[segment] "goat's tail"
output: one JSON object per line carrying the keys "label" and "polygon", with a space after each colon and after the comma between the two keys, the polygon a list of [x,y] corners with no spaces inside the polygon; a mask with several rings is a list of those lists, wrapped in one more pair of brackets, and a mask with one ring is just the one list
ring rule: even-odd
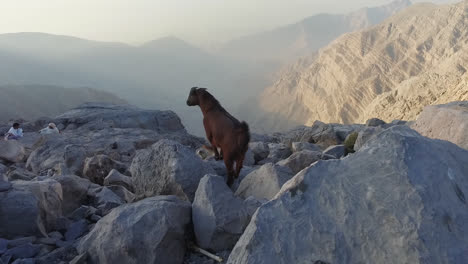
{"label": "goat's tail", "polygon": [[250,142],[250,132],[248,124],[244,121],[242,121],[240,127],[238,137],[238,145],[243,154],[244,153],[247,151],[249,142]]}

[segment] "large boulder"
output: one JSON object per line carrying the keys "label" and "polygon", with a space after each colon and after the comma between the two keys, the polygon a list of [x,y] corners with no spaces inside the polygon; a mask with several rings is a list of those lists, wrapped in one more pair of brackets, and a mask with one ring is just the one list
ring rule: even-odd
{"label": "large boulder", "polygon": [[371,118],[366,121],[366,126],[373,127],[383,126],[386,125],[386,122],[380,119],[376,118]]}
{"label": "large boulder", "polygon": [[204,162],[189,148],[171,140],[161,140],[147,149],[138,151],[130,167],[135,193],[139,197],[149,197],[157,195],[175,195],[184,200],[193,201],[194,196],[199,182],[202,177],[207,174],[214,174],[214,171],[208,163]]}
{"label": "large boulder", "polygon": [[468,192],[468,152],[451,143],[424,138],[406,126],[396,126],[386,130],[366,143],[360,151],[345,159],[319,162],[295,176],[292,180],[285,184],[275,199],[259,208],[229,257],[228,263],[396,263],[468,263],[466,247],[468,239],[468,214],[466,196]]}
{"label": "large boulder", "polygon": [[249,149],[253,152],[255,161],[256,163],[267,158],[269,154],[269,151],[268,144],[264,142],[252,142],[250,143],[249,144]]}
{"label": "large boulder", "polygon": [[263,200],[264,199],[269,200],[273,198],[279,191],[284,183],[291,179],[294,174],[289,168],[277,165],[270,163],[268,163],[248,174],[241,182],[235,194],[237,196],[244,198],[244,199],[250,196],[252,196],[259,200]]}
{"label": "large boulder", "polygon": [[127,166],[120,162],[116,161],[112,159],[106,155],[98,155],[85,159],[84,163],[83,176],[88,179],[92,182],[100,185],[104,185],[104,179],[108,176],[110,172],[114,169],[121,173],[125,173],[127,170]]}
{"label": "large boulder", "polygon": [[61,202],[62,204],[62,189],[59,183],[53,180],[46,180],[44,181],[15,181],[11,189],[6,192],[0,192],[0,237],[9,238],[20,236],[46,236],[48,230],[52,230],[56,227],[58,219],[62,216]]}
{"label": "large boulder", "polygon": [[121,197],[115,193],[110,189],[106,187],[102,187],[94,190],[90,192],[88,192],[89,196],[92,197],[94,207],[95,207],[100,210],[100,215],[104,215],[108,214],[111,210],[125,203],[126,201]]}
{"label": "large boulder", "polygon": [[72,175],[57,175],[52,178],[60,183],[63,191],[63,197],[62,210],[64,215],[68,215],[78,208],[83,204],[87,202],[88,198],[88,190],[92,187],[97,188],[96,184],[92,184],[89,180]]}
{"label": "large boulder", "polygon": [[268,146],[269,152],[268,157],[260,162],[260,164],[273,163],[275,163],[281,160],[288,158],[292,153],[291,149],[285,144],[279,143],[269,143]]}
{"label": "large boulder", "polygon": [[296,152],[291,155],[291,156],[284,160],[277,162],[277,165],[290,168],[293,173],[295,174],[302,170],[303,169],[309,166],[313,163],[321,159],[322,155],[322,153],[317,151],[304,150],[302,151]]}
{"label": "large boulder", "polygon": [[173,196],[159,196],[145,199],[136,203],[124,205],[117,208],[100,220],[88,235],[81,239],[77,248],[80,253],[88,253],[88,263],[165,263],[170,264],[182,263],[186,247],[184,237],[186,226],[190,223],[191,207],[190,203],[182,201]]}
{"label": "large boulder", "polygon": [[366,142],[374,137],[384,130],[383,128],[379,127],[368,127],[359,132],[353,148],[356,151],[358,151]]}
{"label": "large boulder", "polygon": [[119,185],[124,187],[128,190],[131,191],[133,190],[133,186],[131,177],[122,174],[118,171],[116,169],[112,169],[109,173],[104,180],[104,185],[108,186],[111,185]]}
{"label": "large boulder", "polygon": [[52,230],[56,228],[58,224],[57,220],[62,217],[62,211],[63,191],[62,187],[60,183],[52,179],[46,179],[39,181],[16,181],[12,183],[15,190],[29,191],[35,196],[38,201],[38,205],[41,210],[41,216],[47,230]]}
{"label": "large boulder", "polygon": [[81,176],[83,171],[85,158],[100,155],[106,155],[113,160],[129,165],[133,159],[136,151],[147,148],[159,140],[164,138],[173,140],[190,147],[197,148],[203,144],[204,140],[188,134],[180,122],[179,118],[173,112],[167,111],[145,110],[130,106],[120,106],[104,104],[86,104],[61,115],[53,120],[57,124],[61,124],[66,127],[60,135],[42,136],[32,149],[32,152],[27,161],[27,168],[37,174],[53,170],[56,174],[67,175],[71,174]]}
{"label": "large boulder", "polygon": [[1,138],[0,139],[0,160],[4,160],[4,161],[16,163],[17,162],[21,162],[25,157],[26,153],[25,149],[21,143],[15,140],[11,140],[5,141]]}
{"label": "large boulder", "polygon": [[446,140],[454,143],[463,148],[468,149],[468,125],[468,102],[455,102],[443,105],[427,106],[424,109],[417,119],[411,126],[414,129],[424,136],[437,139]]}
{"label": "large boulder", "polygon": [[242,199],[235,197],[227,185],[222,177],[213,175],[206,175],[201,180],[198,187],[192,207],[192,217],[196,239],[200,247],[212,250],[216,252],[233,249],[232,248],[242,234],[250,220],[252,213]]}
{"label": "large boulder", "polygon": [[145,110],[129,105],[118,105],[106,103],[85,103],[53,119],[56,123],[61,124],[67,129],[77,129],[100,130],[104,128],[135,128],[153,130],[159,132],[175,132],[185,130],[179,117],[172,111]]}
{"label": "large boulder", "polygon": [[291,150],[294,152],[297,152],[305,150],[316,151],[322,151],[322,149],[317,145],[312,143],[306,142],[293,142],[291,146]]}
{"label": "large boulder", "polygon": [[325,155],[329,155],[333,156],[338,159],[339,159],[343,157],[347,154],[346,151],[346,147],[343,145],[333,145],[335,146],[331,146],[324,150],[323,153]]}

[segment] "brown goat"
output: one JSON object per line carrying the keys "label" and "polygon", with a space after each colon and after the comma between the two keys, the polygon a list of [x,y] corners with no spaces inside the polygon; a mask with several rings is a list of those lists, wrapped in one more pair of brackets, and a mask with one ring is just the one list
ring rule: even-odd
{"label": "brown goat", "polygon": [[[250,140],[250,134],[247,122],[240,122],[226,111],[214,97],[204,88],[193,87],[190,92],[187,102],[188,107],[198,105],[202,112],[204,117],[203,122],[207,138],[211,145],[205,148],[214,151],[216,160],[223,159],[228,173],[227,185],[231,186],[235,178],[238,177],[243,165],[245,154],[248,149],[248,144]],[[233,170],[234,162],[236,162],[236,171]],[[221,153],[217,152],[220,147]]]}

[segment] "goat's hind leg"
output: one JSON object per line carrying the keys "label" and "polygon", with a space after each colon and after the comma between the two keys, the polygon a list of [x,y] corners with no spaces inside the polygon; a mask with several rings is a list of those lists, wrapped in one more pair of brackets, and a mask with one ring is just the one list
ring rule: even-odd
{"label": "goat's hind leg", "polygon": [[238,178],[240,174],[240,172],[243,167],[243,163],[245,156],[246,155],[241,155],[241,157],[237,159],[236,164],[236,171],[235,178]]}
{"label": "goat's hind leg", "polygon": [[232,160],[228,158],[225,157],[224,160],[227,171],[227,177],[228,175],[227,184],[230,188],[231,187],[234,181],[235,174],[233,166],[234,165]]}

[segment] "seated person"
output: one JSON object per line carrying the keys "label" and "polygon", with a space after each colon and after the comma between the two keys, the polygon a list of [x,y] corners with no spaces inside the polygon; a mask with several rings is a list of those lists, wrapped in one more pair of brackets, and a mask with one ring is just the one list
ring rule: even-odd
{"label": "seated person", "polygon": [[6,134],[5,136],[5,140],[17,140],[23,137],[23,132],[21,128],[19,123],[14,123],[12,127],[10,129]]}
{"label": "seated person", "polygon": [[39,133],[42,134],[58,134],[60,133],[58,129],[54,123],[49,123],[47,127],[40,130]]}

